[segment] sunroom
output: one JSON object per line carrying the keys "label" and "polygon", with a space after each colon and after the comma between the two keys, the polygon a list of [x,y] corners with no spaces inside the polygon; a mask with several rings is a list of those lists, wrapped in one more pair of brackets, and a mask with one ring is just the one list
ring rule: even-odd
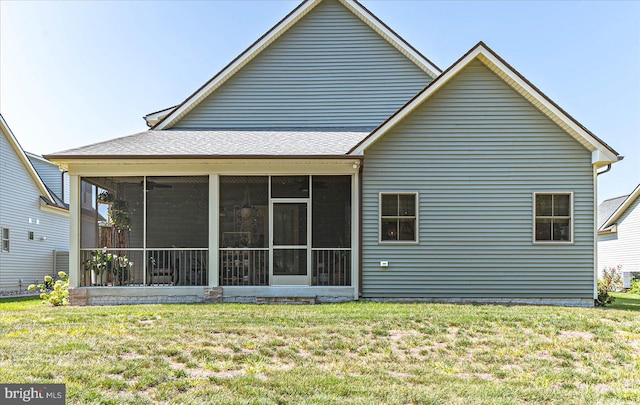
{"label": "sunroom", "polygon": [[221,301],[251,302],[260,297],[312,297],[320,301],[337,301],[358,299],[358,205],[359,159],[341,159],[207,160],[174,162],[170,165],[163,161],[132,161],[68,162],[71,175],[71,195],[76,203],[71,205],[72,249],[76,248],[77,257],[71,259],[71,286],[84,295],[87,304],[106,304],[136,302],[192,302],[205,301],[213,288]]}

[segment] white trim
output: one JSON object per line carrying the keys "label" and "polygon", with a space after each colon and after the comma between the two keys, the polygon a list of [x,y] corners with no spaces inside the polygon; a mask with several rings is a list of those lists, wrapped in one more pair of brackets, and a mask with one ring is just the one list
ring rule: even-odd
{"label": "white trim", "polygon": [[[594,300],[598,298],[598,293],[597,289],[598,281],[598,234],[597,227],[593,225],[593,292],[593,296]],[[598,175],[597,167],[594,165],[592,174],[593,178],[593,206],[592,217],[594,221],[594,225],[597,224],[597,218],[598,206],[597,202],[598,190],[598,183],[597,179]]]}
{"label": "white trim", "polygon": [[616,223],[616,222],[635,201],[636,199],[640,197],[640,183],[634,190],[610,216],[603,224],[599,229],[600,232],[605,232],[606,228],[608,228]]}
{"label": "white trim", "polygon": [[67,209],[60,207],[47,205],[43,203],[40,207],[41,210],[69,217],[70,215],[69,211]]}
{"label": "white trim", "polygon": [[111,176],[145,176],[206,175],[213,173],[224,175],[298,175],[304,174],[315,175],[349,175],[357,172],[360,165],[360,158],[347,159],[222,159],[165,159],[141,160],[129,159],[107,160],[106,159],[73,161],[68,164],[69,173],[85,177],[104,176],[106,172]]}
{"label": "white trim", "polygon": [[220,202],[219,183],[219,175],[212,172],[209,176],[209,243],[208,256],[209,254],[208,275],[208,285],[211,287],[219,287],[220,262],[219,253],[220,245],[219,236],[220,210],[219,206]]}
{"label": "white trim", "polygon": [[78,288],[81,274],[80,263],[80,233],[81,211],[80,195],[81,191],[80,181],[80,176],[70,174],[69,179],[70,190],[69,192],[70,196],[69,209],[70,214],[69,223],[69,288]]}
{"label": "white trim", "polygon": [[359,267],[360,263],[359,257],[360,253],[360,191],[360,186],[359,173],[352,174],[352,184],[351,182],[352,194],[351,209],[352,215],[351,226],[352,230],[351,241],[351,257],[352,263],[351,267],[352,271],[351,278],[351,285],[354,290],[354,299],[359,300],[359,277],[360,271]]}
{"label": "white trim", "polygon": [[[246,50],[235,60],[221,71],[212,79],[172,111],[158,124],[152,128],[158,130],[171,128],[177,121],[198,105],[202,101],[233,76],[238,71],[251,61],[267,47],[281,36],[319,4],[323,0],[307,0],[270,30],[260,39]],[[438,76],[440,70],[423,56],[408,46],[406,42],[374,18],[371,13],[364,9],[359,3],[352,0],[339,0],[343,6],[372,28],[388,42],[429,75],[434,78]]]}
{"label": "white trim", "polygon": [[[414,245],[419,244],[419,192],[415,191],[385,191],[378,193],[378,243],[386,245]],[[415,201],[415,216],[407,216],[403,218],[415,219],[415,227],[414,231],[415,235],[415,240],[382,240],[382,195],[414,195]],[[404,217],[402,216],[397,216],[398,220]]]}
{"label": "white trim", "polygon": [[50,201],[55,201],[54,196],[49,192],[40,176],[38,174],[31,162],[17,140],[15,136],[0,113],[0,129],[5,135],[10,145],[14,150],[19,158],[22,162],[42,194]]}
{"label": "white trim", "polygon": [[[275,198],[271,198],[271,188],[269,188],[269,211],[270,215],[269,222],[269,241],[270,271],[269,278],[271,286],[291,286],[295,285],[310,286],[312,269],[311,267],[312,255],[311,251],[312,223],[311,191],[312,183],[311,177],[309,174],[309,197],[305,198],[298,197],[292,198],[279,197]],[[274,207],[275,204],[305,204],[307,221],[306,226],[306,245],[276,245],[274,242],[274,236],[275,224],[273,219]],[[304,250],[306,253],[306,275],[274,275],[273,270],[274,254],[274,250]],[[273,176],[269,176],[269,184],[271,185]]]}
{"label": "white trim", "polygon": [[[0,227],[0,252],[3,253],[10,253],[11,251],[11,228],[7,227]],[[4,237],[4,231],[7,230],[8,234],[7,238]],[[4,246],[4,242],[7,241],[7,248],[5,251]]]}
{"label": "white trim", "polygon": [[263,37],[242,53],[241,56],[234,61],[217,74],[212,80],[195,93],[190,96],[180,105],[176,108],[161,122],[153,128],[158,130],[171,128],[174,123],[188,112],[194,108],[205,98],[218,88],[244,66],[256,57],[265,48],[286,32],[295,23],[321,2],[321,0],[311,0],[303,3],[291,14],[275,26]]}
{"label": "white trim", "polygon": [[407,46],[407,42],[375,18],[371,18],[373,14],[369,11],[364,9],[362,5],[355,1],[351,0],[339,0],[343,5],[361,19],[364,23],[368,25],[382,37],[399,51],[434,79],[441,73],[441,70],[413,48]]}
{"label": "white trim", "polygon": [[[571,191],[560,191],[552,190],[550,191],[541,191],[533,192],[532,197],[532,243],[535,245],[572,245],[575,243],[574,238],[574,224],[575,220],[574,205],[574,193]],[[536,195],[570,195],[570,213],[569,217],[570,225],[570,241],[556,241],[552,240],[544,241],[540,241],[536,240]]]}
{"label": "white trim", "polygon": [[577,124],[574,120],[551,103],[537,90],[520,77],[514,70],[503,63],[488,47],[480,43],[423,90],[420,94],[394,114],[389,120],[384,123],[350,153],[352,155],[363,155],[365,150],[429,98],[436,92],[445,85],[471,62],[478,59],[536,107],[565,131],[592,152],[599,151],[597,162],[600,165],[617,162],[619,158],[602,143]]}

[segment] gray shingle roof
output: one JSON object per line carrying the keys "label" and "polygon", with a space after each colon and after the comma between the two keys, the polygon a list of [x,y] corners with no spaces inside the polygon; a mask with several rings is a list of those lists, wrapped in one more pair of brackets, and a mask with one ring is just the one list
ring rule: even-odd
{"label": "gray shingle roof", "polygon": [[307,129],[231,130],[151,130],[94,144],[46,155],[50,159],[75,158],[147,158],[160,157],[273,156],[333,156],[344,155],[355,145],[367,136],[373,128],[305,128]]}
{"label": "gray shingle roof", "polygon": [[598,221],[597,229],[600,229],[602,226],[611,216],[622,204],[628,196],[628,195],[618,197],[614,198],[603,201],[598,207],[598,216],[597,223]]}

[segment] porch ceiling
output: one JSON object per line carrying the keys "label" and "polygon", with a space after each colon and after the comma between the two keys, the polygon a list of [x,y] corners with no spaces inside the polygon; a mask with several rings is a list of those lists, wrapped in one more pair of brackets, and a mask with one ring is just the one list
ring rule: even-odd
{"label": "porch ceiling", "polygon": [[239,130],[151,130],[90,145],[54,153],[46,156],[47,159],[59,161],[66,159],[89,158],[112,158],[197,157],[272,156],[276,157],[289,156],[332,156],[347,155],[348,151],[365,138],[373,128],[333,128],[254,130],[243,129]]}

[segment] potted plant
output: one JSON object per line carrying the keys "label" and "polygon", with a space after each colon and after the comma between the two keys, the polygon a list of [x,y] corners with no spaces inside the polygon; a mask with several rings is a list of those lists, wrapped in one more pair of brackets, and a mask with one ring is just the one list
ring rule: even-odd
{"label": "potted plant", "polygon": [[91,272],[91,285],[100,286],[104,286],[108,285],[110,273],[114,276],[113,278],[115,285],[124,285],[128,284],[130,276],[130,270],[133,264],[128,259],[127,255],[119,255],[108,252],[106,250],[97,250],[93,252],[91,257],[84,262],[84,269]]}

